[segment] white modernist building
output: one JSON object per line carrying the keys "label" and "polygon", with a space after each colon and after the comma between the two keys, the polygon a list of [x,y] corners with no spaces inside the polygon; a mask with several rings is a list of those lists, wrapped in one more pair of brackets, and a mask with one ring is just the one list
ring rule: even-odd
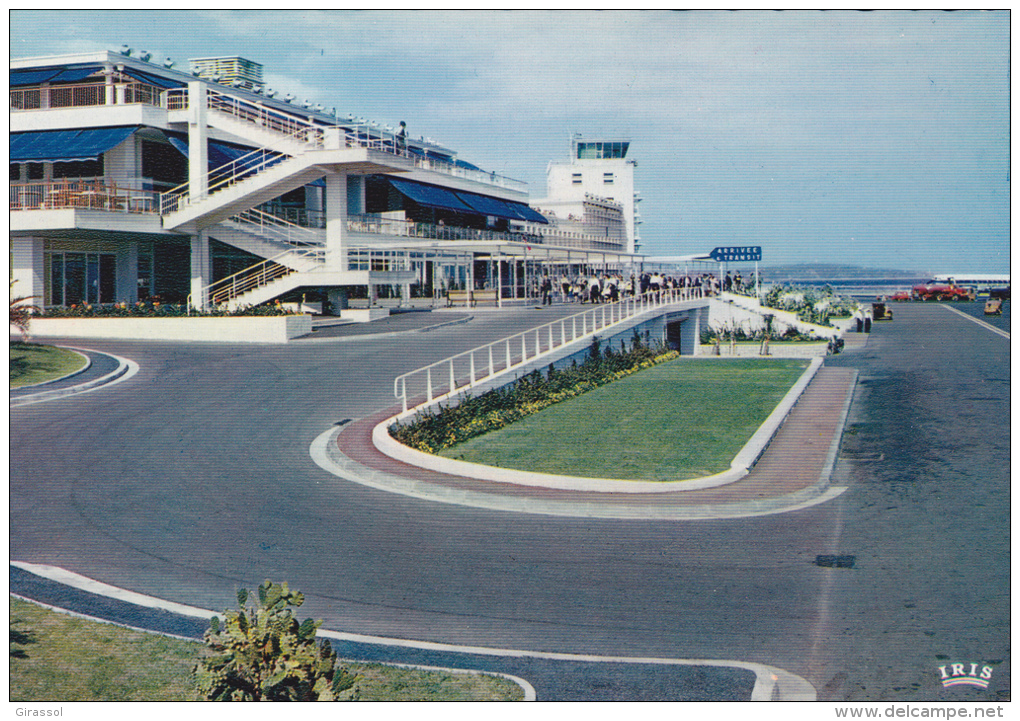
{"label": "white modernist building", "polygon": [[[10,243],[15,294],[37,296],[44,306],[141,301],[153,297],[200,307],[254,305],[275,299],[325,301],[335,312],[354,304],[373,304],[381,297],[446,299],[453,289],[491,289],[499,302],[528,299],[536,275],[551,267],[616,267],[632,262],[633,241],[585,236],[592,224],[560,228],[530,207],[525,183],[479,169],[449,149],[406,132],[328,110],[258,84],[262,66],[238,57],[198,59],[190,73],[173,69],[171,60],[159,65],[125,50],[10,61]],[[624,149],[617,160],[620,188],[633,188]],[[627,206],[597,201],[600,212],[627,214]]]}
{"label": "white modernist building", "polygon": [[576,134],[571,137],[570,159],[566,162],[554,161],[547,166],[547,197],[531,202],[536,207],[550,211],[558,218],[563,217],[585,219],[591,224],[600,213],[605,219],[607,207],[617,208],[622,216],[624,237],[621,251],[632,255],[639,252],[641,241],[638,229],[642,221],[637,207],[641,197],[634,187],[634,172],[637,162],[627,158],[630,142],[624,139],[589,138]]}

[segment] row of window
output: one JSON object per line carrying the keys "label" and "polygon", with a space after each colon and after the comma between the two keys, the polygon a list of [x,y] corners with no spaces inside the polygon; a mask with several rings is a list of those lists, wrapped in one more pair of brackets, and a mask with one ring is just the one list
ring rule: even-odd
{"label": "row of window", "polygon": [[[104,176],[104,162],[102,157],[96,160],[60,162],[52,162],[52,171],[49,177],[57,179],[70,178],[92,178]],[[42,180],[46,177],[45,170],[45,163],[33,163],[10,163],[10,181],[14,182],[38,180]],[[22,166],[26,166],[23,174]]]}
{"label": "row of window", "polygon": [[[615,177],[613,172],[607,172],[603,174],[603,183],[607,185],[614,184]],[[572,185],[579,185],[583,184],[583,177],[581,173],[572,173]]]}

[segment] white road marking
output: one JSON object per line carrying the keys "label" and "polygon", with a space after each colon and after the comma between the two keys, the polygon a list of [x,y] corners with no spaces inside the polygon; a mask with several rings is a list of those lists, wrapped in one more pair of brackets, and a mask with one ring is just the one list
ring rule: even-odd
{"label": "white road marking", "polygon": [[[814,687],[804,679],[781,668],[758,663],[715,659],[690,659],[647,657],[613,656],[543,652],[450,644],[321,630],[318,635],[326,638],[361,643],[480,655],[519,658],[530,658],[578,662],[708,666],[748,669],[756,674],[756,680],[751,700],[814,701],[817,696]],[[10,565],[41,577],[92,593],[128,602],[144,607],[161,609],[192,617],[207,618],[219,615],[215,612],[161,599],[112,586],[58,567],[11,560]],[[527,696],[529,683],[525,689]]]}

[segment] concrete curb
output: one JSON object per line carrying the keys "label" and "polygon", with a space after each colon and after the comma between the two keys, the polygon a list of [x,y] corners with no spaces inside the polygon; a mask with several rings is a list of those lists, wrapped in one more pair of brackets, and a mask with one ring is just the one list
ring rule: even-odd
{"label": "concrete curb", "polygon": [[358,484],[423,500],[500,511],[554,516],[627,520],[659,520],[682,521],[730,519],[768,515],[802,509],[831,500],[845,491],[845,487],[827,488],[828,480],[794,493],[769,499],[686,506],[611,503],[585,500],[579,501],[531,498],[502,494],[496,489],[491,493],[449,487],[396,475],[368,467],[342,454],[336,446],[336,439],[344,428],[330,428],[318,436],[311,444],[309,452],[314,462],[330,474]]}
{"label": "concrete curb", "polygon": [[63,376],[32,384],[12,388],[11,390],[19,391],[43,386],[55,383],[85,372],[92,366],[92,360],[88,356],[78,351],[68,347],[62,346],[51,346],[53,347],[62,348],[71,352],[85,359],[85,365],[82,367]]}
{"label": "concrete curb", "polygon": [[[91,593],[148,608],[154,608],[181,615],[207,619],[222,615],[221,613],[167,601],[105,584],[58,567],[15,561],[11,561],[10,565],[38,576]],[[525,679],[506,673],[413,664],[377,662],[387,666],[430,671],[438,671],[460,675],[485,675],[504,678],[518,685],[523,691],[525,701],[535,701],[537,696],[534,687]],[[201,640],[128,625],[73,611],[12,593],[14,597],[43,607],[53,611],[84,619],[117,626],[145,633],[150,633],[201,644]],[[316,636],[348,641],[351,635],[327,630],[320,630]],[[345,659],[353,662],[360,659]],[[378,639],[384,642],[391,639]]]}
{"label": "concrete curb", "polygon": [[[139,368],[138,364],[131,360],[108,353],[101,354],[118,360],[118,366],[115,370],[97,379],[66,388],[42,392],[10,399],[10,407],[16,407],[54,400],[91,391],[129,379],[138,372]],[[67,346],[61,346],[72,350],[99,353],[88,349],[74,348]]]}
{"label": "concrete curb", "polygon": [[[818,698],[814,687],[803,678],[780,668],[760,663],[714,659],[692,659],[593,655],[470,646],[364,635],[320,629],[318,636],[338,640],[398,647],[443,651],[486,656],[545,659],[578,662],[706,666],[747,669],[755,674],[756,680],[750,701],[813,701]],[[92,593],[113,598],[144,607],[160,609],[183,615],[208,619],[219,613],[160,599],[105,584],[58,567],[10,560],[10,565],[44,578]],[[521,685],[525,693],[525,700],[535,700],[535,689],[527,681],[511,675],[495,672],[400,664],[386,664],[396,666],[461,673],[474,673],[504,677]],[[54,610],[62,610],[49,605]]]}
{"label": "concrete curb", "polygon": [[394,416],[376,425],[372,434],[373,443],[380,452],[401,462],[436,472],[479,480],[550,489],[610,493],[658,493],[700,490],[717,487],[735,482],[745,477],[767,448],[772,439],[823,363],[822,358],[813,358],[805,371],[735,457],[729,470],[708,476],[683,480],[657,482],[568,476],[507,469],[445,458],[413,449],[398,442],[389,435],[388,428],[400,415]]}

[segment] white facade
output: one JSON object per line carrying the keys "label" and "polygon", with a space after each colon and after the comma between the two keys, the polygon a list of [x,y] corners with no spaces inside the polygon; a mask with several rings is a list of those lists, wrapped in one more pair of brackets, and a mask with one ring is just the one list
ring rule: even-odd
{"label": "white facade", "polygon": [[634,187],[634,170],[637,162],[627,158],[629,141],[617,139],[591,139],[576,135],[571,138],[571,155],[567,162],[552,161],[547,168],[547,197],[532,201],[532,206],[556,210],[562,208],[575,215],[583,214],[585,210],[582,206],[586,199],[598,199],[614,201],[620,205],[625,226],[626,244],[622,250],[627,253],[637,253],[640,249],[640,236],[638,228],[642,220],[636,206],[641,200]]}

